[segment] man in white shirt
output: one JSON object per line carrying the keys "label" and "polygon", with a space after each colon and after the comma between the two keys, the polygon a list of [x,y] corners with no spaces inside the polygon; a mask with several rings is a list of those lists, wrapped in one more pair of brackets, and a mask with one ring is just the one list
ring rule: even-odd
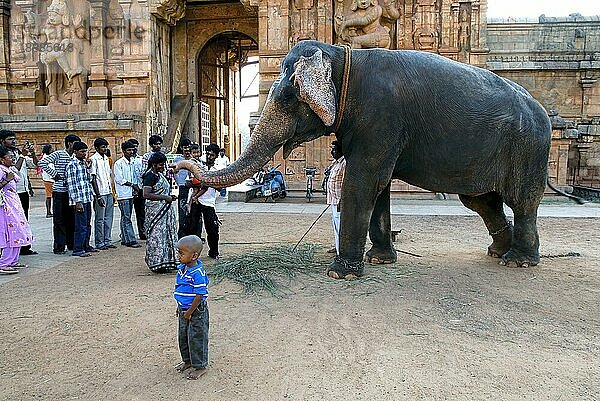
{"label": "man in white shirt", "polygon": [[109,248],[117,248],[112,243],[112,231],[114,207],[114,200],[112,190],[112,173],[108,157],[107,158],[108,141],[103,138],[96,138],[94,141],[94,146],[96,153],[90,157],[90,172],[92,179],[92,186],[94,191],[95,197],[93,204],[95,216],[94,215],[95,237],[95,247],[100,250],[106,250]]}
{"label": "man in white shirt", "polygon": [[129,141],[125,141],[121,146],[122,150],[124,156],[115,162],[113,169],[114,180],[117,199],[121,213],[121,221],[120,225],[121,239],[121,244],[133,248],[139,248],[141,245],[137,242],[131,218],[133,208],[134,196],[134,191],[140,192],[139,186],[135,181],[135,161],[133,157],[135,150],[135,145]]}
{"label": "man in white shirt", "polygon": [[[215,162],[216,169],[219,170],[223,169],[230,165],[230,160],[225,154],[225,149],[221,147],[219,154],[216,159]],[[223,197],[227,196],[226,188],[223,188],[219,190],[219,194]]]}
{"label": "man in white shirt", "polygon": [[[218,247],[219,237],[219,220],[215,210],[215,205],[217,193],[217,189],[204,186],[200,186],[200,191],[190,191],[190,202],[192,203],[189,220],[190,224],[186,229],[195,235],[201,237],[202,229],[202,221],[204,221],[204,226],[206,230],[207,241],[209,246],[208,256],[214,259],[219,258],[219,251]],[[215,160],[220,149],[217,144],[210,144],[206,150],[206,169],[210,171],[216,171]]]}
{"label": "man in white shirt", "polygon": [[218,170],[222,169],[230,165],[230,160],[225,154],[225,149],[221,148],[218,156],[215,161],[215,166],[216,166]]}

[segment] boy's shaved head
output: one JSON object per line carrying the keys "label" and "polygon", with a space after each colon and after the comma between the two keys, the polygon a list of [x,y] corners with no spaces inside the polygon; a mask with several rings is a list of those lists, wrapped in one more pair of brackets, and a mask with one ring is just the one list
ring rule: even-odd
{"label": "boy's shaved head", "polygon": [[179,247],[185,248],[192,252],[200,254],[203,248],[202,242],[199,236],[193,235],[190,235],[180,238],[177,244]]}

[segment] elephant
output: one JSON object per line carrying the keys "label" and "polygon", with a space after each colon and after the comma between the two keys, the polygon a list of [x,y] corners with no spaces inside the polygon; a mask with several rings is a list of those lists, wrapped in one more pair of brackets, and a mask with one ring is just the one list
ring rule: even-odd
{"label": "elephant", "polygon": [[[397,253],[391,240],[390,185],[392,179],[398,179],[433,192],[457,194],[464,205],[481,216],[492,240],[486,253],[500,259],[500,264],[515,267],[529,267],[539,263],[539,239],[537,227],[537,210],[546,186],[551,135],[551,123],[545,110],[524,88],[487,70],[454,61],[432,53],[408,50],[364,49],[359,50],[309,40],[300,42],[291,49],[282,62],[280,75],[273,83],[258,122],[246,149],[234,163],[217,172],[192,171],[206,185],[224,187],[239,183],[263,167],[282,145],[285,158],[298,145],[332,133],[342,145],[347,165],[342,189],[341,206],[340,248],[326,272],[331,278],[355,278],[364,275],[364,263],[392,263],[397,261]],[[514,225],[505,216],[503,203],[514,212]],[[365,253],[367,232],[373,246]]]}

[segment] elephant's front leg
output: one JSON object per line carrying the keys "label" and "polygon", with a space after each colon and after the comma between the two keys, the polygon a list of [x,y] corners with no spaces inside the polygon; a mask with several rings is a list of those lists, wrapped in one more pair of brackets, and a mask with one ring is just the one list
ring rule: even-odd
{"label": "elephant's front leg", "polygon": [[370,175],[364,167],[355,167],[348,162],[342,188],[342,195],[340,204],[341,214],[339,244],[339,255],[335,257],[327,272],[330,277],[347,279],[359,277],[364,274],[364,263],[363,258],[367,231],[370,219],[379,190],[377,183],[373,178],[374,174]]}
{"label": "elephant's front leg", "polygon": [[369,228],[369,234],[373,247],[365,254],[365,261],[371,263],[377,264],[394,263],[397,259],[397,254],[391,239],[390,197],[390,191],[391,183],[389,183],[383,191],[378,196],[371,216]]}

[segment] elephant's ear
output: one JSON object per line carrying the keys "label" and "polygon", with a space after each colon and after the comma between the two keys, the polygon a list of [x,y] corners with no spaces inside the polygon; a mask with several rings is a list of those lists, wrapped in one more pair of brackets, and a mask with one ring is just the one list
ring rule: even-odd
{"label": "elephant's ear", "polygon": [[308,104],[311,108],[327,126],[333,125],[336,116],[335,93],[335,88],[331,79],[331,61],[324,57],[321,50],[317,50],[317,52],[310,57],[301,56],[298,61],[294,64],[294,72],[289,79],[299,88],[300,98]]}

